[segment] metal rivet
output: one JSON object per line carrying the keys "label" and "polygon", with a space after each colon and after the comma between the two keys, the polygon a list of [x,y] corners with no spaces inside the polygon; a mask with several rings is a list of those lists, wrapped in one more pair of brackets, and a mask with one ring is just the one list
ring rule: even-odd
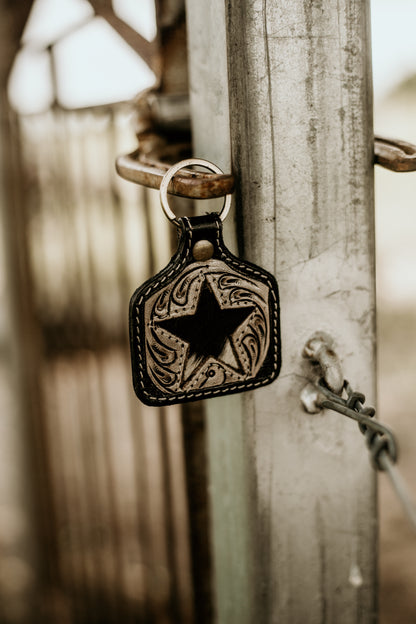
{"label": "metal rivet", "polygon": [[196,242],[192,249],[192,253],[195,260],[200,261],[204,261],[209,259],[213,256],[214,248],[213,244],[207,240],[201,240]]}

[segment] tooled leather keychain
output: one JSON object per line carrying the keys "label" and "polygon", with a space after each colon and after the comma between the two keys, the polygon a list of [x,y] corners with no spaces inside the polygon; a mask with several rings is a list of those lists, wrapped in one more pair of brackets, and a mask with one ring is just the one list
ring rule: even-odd
{"label": "tooled leather keychain", "polygon": [[236,257],[225,246],[222,235],[222,223],[227,215],[231,204],[231,195],[226,196],[221,212],[195,217],[177,218],[170,208],[167,199],[167,190],[170,180],[181,168],[196,164],[216,173],[223,173],[216,165],[201,159],[193,158],[176,163],[165,175],[160,186],[160,199],[165,214],[180,232],[178,249],[167,266],[135,291],[130,302],[130,339],[134,390],[144,404],[161,406],[224,395],[258,388],[272,382],[279,375],[281,360],[278,286],[273,275],[256,265]]}

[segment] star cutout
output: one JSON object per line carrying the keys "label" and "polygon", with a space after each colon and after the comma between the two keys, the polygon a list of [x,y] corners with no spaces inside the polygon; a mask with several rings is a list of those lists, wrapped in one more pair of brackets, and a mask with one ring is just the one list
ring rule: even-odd
{"label": "star cutout", "polygon": [[197,307],[195,313],[171,318],[163,321],[159,321],[158,325],[189,344],[188,356],[198,360],[210,357],[219,358],[229,339],[235,331],[251,313],[255,306],[244,306],[236,308],[221,308],[206,279],[201,288]]}

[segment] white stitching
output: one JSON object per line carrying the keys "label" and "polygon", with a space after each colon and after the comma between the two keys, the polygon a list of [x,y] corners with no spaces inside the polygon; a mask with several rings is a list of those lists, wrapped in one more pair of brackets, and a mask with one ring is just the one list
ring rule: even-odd
{"label": "white stitching", "polygon": [[[272,337],[274,346],[273,353],[273,372],[262,380],[247,382],[243,382],[229,386],[225,386],[224,392],[230,393],[236,390],[246,390],[264,385],[270,382],[273,378],[278,367],[278,330],[277,325],[278,309],[277,300],[273,285],[267,276],[263,271],[258,271],[230,256],[226,253],[220,243],[220,229],[218,221],[216,223],[216,242],[222,258],[235,267],[261,277],[268,285],[272,294],[273,302],[272,306],[274,309]],[[142,356],[140,344],[138,317],[136,315],[136,333],[139,343],[138,352],[140,381],[139,381],[143,394],[154,402],[161,404],[166,402],[179,401],[189,398],[207,397],[222,393],[222,389],[214,390],[207,390],[199,392],[191,391],[187,393],[177,394],[167,397],[156,397],[145,389],[142,368]],[[176,270],[180,271],[187,260],[191,249],[193,231],[190,227],[188,246],[184,257],[178,266],[175,266],[158,281],[151,285],[140,298],[136,306],[137,315],[139,314],[139,308],[143,301],[144,297],[153,292],[169,278]],[[189,220],[185,217],[186,220],[189,225]]]}

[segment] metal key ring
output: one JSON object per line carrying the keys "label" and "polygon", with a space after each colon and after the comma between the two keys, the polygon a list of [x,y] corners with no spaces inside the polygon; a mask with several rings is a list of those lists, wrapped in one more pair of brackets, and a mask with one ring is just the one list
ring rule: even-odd
{"label": "metal key ring", "polygon": [[[220,174],[224,173],[219,167],[209,161],[198,158],[190,158],[181,161],[172,166],[163,177],[160,187],[160,200],[162,208],[167,218],[177,226],[180,226],[178,219],[169,206],[167,196],[167,190],[170,182],[174,175],[181,169],[191,165],[199,165],[215,173]],[[221,221],[224,221],[230,209],[232,194],[225,195],[224,205],[219,213],[219,217]]]}

